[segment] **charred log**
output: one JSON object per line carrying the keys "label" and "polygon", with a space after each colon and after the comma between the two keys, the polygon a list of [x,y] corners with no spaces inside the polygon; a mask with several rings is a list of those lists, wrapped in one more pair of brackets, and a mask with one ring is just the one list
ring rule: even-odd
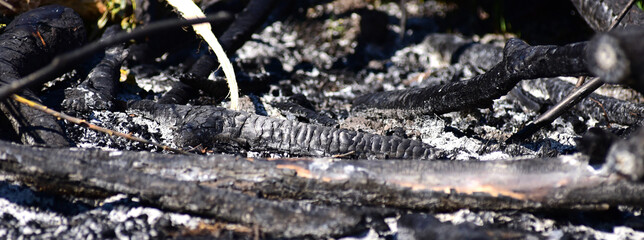
{"label": "charred log", "polygon": [[417,88],[397,91],[373,93],[359,97],[354,100],[354,110],[359,111],[372,110],[385,113],[392,112],[407,115],[429,114],[434,113],[439,114],[471,108],[488,106],[493,100],[507,93],[521,80],[565,75],[574,76],[581,75],[587,72],[583,55],[586,43],[577,43],[559,47],[553,46],[530,46],[520,40],[512,39],[507,42],[504,53],[503,61],[498,64],[484,74],[476,76],[473,79],[424,88]]}
{"label": "charred log", "polygon": [[[28,147],[1,142],[0,168],[4,171],[13,173],[28,181],[35,181],[49,188],[83,194],[88,192],[95,194],[98,190],[107,193],[124,193],[137,196],[153,205],[172,210],[210,216],[229,221],[259,226],[262,233],[275,237],[324,237],[344,235],[362,230],[363,215],[351,208],[313,205],[314,204],[292,201],[272,201],[249,196],[240,192],[151,175],[136,171],[131,165],[122,166],[123,162],[101,162],[101,160],[113,159],[113,153],[98,151],[84,151],[79,155],[68,149],[56,150],[41,149],[34,151],[30,157],[22,154],[30,151]],[[145,152],[137,153],[132,152],[127,154],[130,161],[150,154]],[[158,159],[170,163],[173,156],[167,155],[155,155]],[[217,158],[239,161],[238,159],[228,156],[221,156]],[[192,156],[193,160],[203,159],[202,157]]]}
{"label": "charred log", "polygon": [[[32,10],[19,16],[7,26],[6,30],[0,37],[0,87],[9,84],[47,64],[57,54],[76,48],[83,44],[85,35],[82,21],[78,15],[69,8],[54,5],[50,5]],[[53,117],[10,100],[1,103],[1,109],[10,121],[23,142],[30,144],[43,144],[55,146],[69,146],[61,126]],[[41,101],[29,90],[24,90],[21,94],[37,102]]]}
{"label": "charred log", "polygon": [[[120,68],[127,55],[125,44],[118,44],[106,49],[102,59],[89,73],[87,79],[78,86],[65,91],[66,98],[63,104],[64,108],[78,112],[88,112],[92,110],[114,110],[114,101],[117,89],[117,84],[120,77]],[[105,33],[103,34],[102,39],[112,38],[115,35],[120,32],[120,26],[115,25],[106,29]]]}
{"label": "charred log", "polygon": [[644,94],[644,69],[640,66],[644,66],[644,42],[640,41],[644,38],[644,27],[638,25],[615,30],[607,33],[599,34],[591,40],[587,49],[586,60],[590,71],[596,76],[601,78],[604,82],[611,83],[619,83],[628,85],[640,92]]}
{"label": "charred log", "polygon": [[175,139],[176,145],[185,147],[201,145],[220,150],[235,150],[274,151],[307,156],[332,156],[336,155],[347,156],[354,158],[369,158],[428,159],[435,158],[439,152],[432,147],[419,141],[390,136],[383,136],[292,121],[272,118],[241,112],[232,111],[217,107],[205,106],[162,105],[147,101],[139,101],[129,104],[128,108],[142,114],[151,119],[173,123],[173,128],[177,129]]}
{"label": "charred log", "polygon": [[[225,155],[202,156],[190,155],[168,155],[144,152],[110,152],[94,150],[45,149],[4,143],[0,144],[0,166],[2,170],[40,183],[64,191],[81,193],[88,190],[126,193],[140,196],[152,204],[177,211],[198,213],[234,221],[259,224],[269,232],[293,230],[310,231],[313,226],[334,226],[322,232],[337,234],[354,229],[361,217],[351,210],[324,206],[330,204],[383,206],[418,210],[449,211],[464,208],[490,210],[522,209],[526,210],[567,208],[596,209],[619,205],[644,206],[644,185],[616,176],[613,171],[596,172],[588,169],[587,164],[566,159],[534,159],[484,162],[464,161],[407,161],[304,159],[242,159]],[[270,199],[306,199],[323,205],[311,205],[289,201],[279,203],[255,198],[239,193],[240,191]],[[277,223],[274,216],[286,216],[293,221]],[[288,209],[306,212],[295,218]],[[308,205],[312,210],[301,210]],[[641,141],[641,136],[631,142]],[[264,222],[269,215],[272,220]],[[629,153],[637,153],[628,148]]]}

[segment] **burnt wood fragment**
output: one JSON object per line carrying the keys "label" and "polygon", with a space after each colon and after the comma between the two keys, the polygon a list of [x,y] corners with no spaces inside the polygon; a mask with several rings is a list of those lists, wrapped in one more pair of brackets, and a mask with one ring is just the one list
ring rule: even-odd
{"label": "burnt wood fragment", "polygon": [[616,172],[621,175],[623,175],[634,181],[640,181],[644,180],[644,128],[640,128],[635,134],[628,139],[619,141],[613,144],[609,150],[604,169],[610,172]]}
{"label": "burnt wood fragment", "polygon": [[156,103],[163,104],[184,104],[188,102],[192,96],[198,94],[198,91],[186,84],[181,82],[174,82],[172,85],[172,89],[165,93]]}
{"label": "burnt wood fragment", "polygon": [[563,46],[530,46],[519,39],[511,39],[506,44],[502,61],[484,74],[475,77],[469,80],[460,81],[437,86],[368,94],[359,97],[354,100],[353,109],[357,111],[373,111],[394,114],[414,115],[435,113],[439,114],[471,108],[489,106],[493,100],[508,93],[521,80],[545,77],[566,76],[575,76],[582,75],[587,72],[583,55],[586,43],[575,43]]}
{"label": "burnt wood fragment", "polygon": [[438,156],[439,151],[430,146],[419,141],[390,136],[383,136],[323,126],[267,117],[243,112],[233,111],[218,107],[208,106],[193,106],[156,104],[149,101],[137,101],[129,103],[128,108],[142,114],[146,117],[161,122],[172,123],[172,127],[176,129],[175,144],[184,147],[200,145],[221,150],[273,151],[308,156],[329,156],[340,155],[355,158],[431,159]]}
{"label": "burnt wood fragment", "polygon": [[289,101],[283,101],[281,102],[271,103],[271,107],[272,106],[280,110],[283,113],[281,114],[286,116],[290,114],[295,117],[303,119],[302,122],[307,122],[314,123],[326,126],[337,126],[337,122],[333,119],[321,113],[319,113],[311,109],[302,106],[296,103]]}
{"label": "burnt wood fragment", "polygon": [[[207,16],[206,18],[202,18],[186,20],[171,19],[157,22],[135,29],[131,32],[118,34],[112,38],[102,41],[96,41],[73,50],[56,56],[45,66],[19,79],[17,79],[0,87],[0,100],[4,100],[14,93],[25,88],[32,87],[45,83],[55,77],[55,74],[72,68],[86,58],[107,47],[134,39],[152,34],[172,28],[177,28],[216,20],[217,16]],[[79,28],[73,28],[72,31],[80,31]]]}
{"label": "burnt wood fragment", "polygon": [[[34,149],[5,142],[0,142],[0,168],[7,173],[14,174],[29,182],[35,182],[44,188],[82,195],[88,193],[123,193],[137,196],[150,204],[170,210],[190,213],[257,226],[263,234],[274,237],[326,237],[346,235],[364,230],[362,223],[365,216],[352,208],[316,205],[309,203],[288,200],[272,201],[247,195],[240,192],[176,179],[172,179],[137,171],[137,158],[172,163],[177,156],[156,154],[151,155],[146,152],[129,152],[122,156],[117,152],[90,150],[70,151],[70,149]],[[248,161],[222,155],[215,158],[226,162]],[[182,155],[193,160],[201,161],[206,158],[195,156]],[[117,159],[127,159],[124,163]]]}
{"label": "burnt wood fragment", "polygon": [[[578,104],[574,105],[572,109],[575,113],[585,117],[591,117],[597,119],[603,119],[607,116],[608,122],[632,126],[641,126],[644,122],[644,105],[621,100],[592,93],[588,98],[582,99]],[[569,93],[575,90],[575,85],[556,78],[542,79],[527,81],[523,83],[525,88],[541,89],[546,92],[549,97],[545,99],[548,103],[553,104],[560,102],[567,97]],[[602,106],[595,102],[591,98],[599,102]],[[606,116],[603,115],[606,110]]]}
{"label": "burnt wood fragment", "polygon": [[[607,31],[619,15],[627,6],[630,0],[570,0],[575,6],[580,14],[592,29],[593,29],[597,32]],[[632,7],[627,10],[626,14],[616,27],[622,27],[634,24],[640,24],[644,22],[644,12],[635,7]]]}
{"label": "burnt wood fragment", "polygon": [[[49,5],[21,14],[8,25],[0,38],[0,86],[5,86],[13,82],[47,64],[56,55],[80,46],[84,43],[85,33],[82,20],[72,9],[56,5]],[[0,104],[0,108],[10,121],[23,142],[30,144],[44,144],[54,146],[70,146],[60,125],[55,118],[39,111],[10,100],[7,100]],[[40,103],[40,101],[31,90],[23,90],[20,94],[32,100]]]}
{"label": "burnt wood fragment", "polygon": [[590,41],[587,49],[586,58],[589,70],[596,76],[601,78],[604,82],[611,83],[619,83],[628,85],[641,93],[644,93],[644,69],[641,68],[644,66],[644,43],[641,39],[644,39],[644,26],[640,25],[636,25],[599,34]]}
{"label": "burnt wood fragment", "polygon": [[[88,112],[92,110],[114,110],[115,106],[113,102],[116,96],[117,85],[120,77],[120,68],[128,53],[125,48],[125,44],[118,44],[106,49],[103,57],[100,61],[89,73],[86,80],[76,87],[65,90],[66,99],[62,102],[64,108],[78,112]],[[111,38],[115,35],[120,32],[120,26],[114,25],[107,28],[101,39],[106,39]]]}

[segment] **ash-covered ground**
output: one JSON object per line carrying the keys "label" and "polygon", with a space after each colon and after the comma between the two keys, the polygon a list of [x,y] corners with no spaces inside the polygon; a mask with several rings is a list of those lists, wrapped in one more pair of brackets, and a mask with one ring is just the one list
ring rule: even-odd
{"label": "ash-covered ground", "polygon": [[[586,161],[584,154],[579,152],[576,141],[591,127],[604,128],[618,134],[629,131],[629,127],[582,115],[566,114],[528,140],[518,144],[506,144],[505,140],[539,115],[543,109],[532,109],[510,94],[497,99],[487,108],[466,110],[439,115],[399,116],[353,111],[350,104],[354,98],[366,93],[435,85],[471,78],[488,70],[501,59],[503,45],[506,40],[517,35],[488,33],[472,29],[479,25],[466,21],[456,26],[448,26],[458,21],[450,13],[457,5],[435,1],[409,1],[405,6],[408,13],[404,32],[401,26],[402,15],[399,5],[392,2],[375,5],[360,1],[335,1],[312,6],[288,18],[278,11],[232,58],[238,74],[248,75],[252,79],[262,76],[271,78],[264,89],[242,97],[242,110],[249,112],[279,118],[309,122],[315,121],[275,106],[278,102],[295,102],[335,121],[331,126],[384,135],[392,135],[419,140],[440,150],[443,158],[467,161],[487,161],[568,155],[579,161]],[[151,208],[134,198],[122,195],[96,199],[78,199],[71,197],[51,195],[30,189],[17,179],[4,179],[0,184],[0,238],[103,238],[136,239],[201,236],[232,238],[251,238],[257,236],[252,226],[244,226]],[[601,211],[565,210],[554,212],[494,212],[463,209],[456,212],[432,213],[440,221],[455,224],[468,224],[496,229],[509,229],[533,233],[537,238],[612,239],[644,239],[644,220],[639,209],[620,207]],[[177,132],[172,123],[148,119],[135,112],[96,111],[86,117],[92,123],[175,147],[174,137]],[[182,66],[162,68],[165,64],[126,67],[135,81],[123,82],[119,98],[124,101],[135,99],[157,99],[170,88]],[[67,131],[79,147],[126,150],[159,151],[146,145],[112,137],[67,123]],[[345,239],[403,239],[395,216],[387,220],[391,232],[378,234],[374,229]],[[642,96],[620,87],[610,86],[598,92],[640,103],[644,100]],[[298,157],[288,153],[272,152],[226,152],[203,149],[207,154],[222,153],[240,155],[246,157]],[[523,32],[522,36],[538,35],[530,43],[547,43],[551,32],[567,31],[563,27],[548,31]],[[464,42],[473,46],[467,58],[457,59],[447,45],[457,45]],[[548,99],[547,93],[523,83],[516,87],[538,99]],[[212,104],[228,106],[228,101],[218,102],[213,98],[203,96],[190,101],[192,105]],[[550,44],[567,42],[558,32]],[[561,21],[579,21],[574,12]],[[575,35],[566,40],[570,42],[589,37]],[[561,78],[568,82],[576,79]]]}

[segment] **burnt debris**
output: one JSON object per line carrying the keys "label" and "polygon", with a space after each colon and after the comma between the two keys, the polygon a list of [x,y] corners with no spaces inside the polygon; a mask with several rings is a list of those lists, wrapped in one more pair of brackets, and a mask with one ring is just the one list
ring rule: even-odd
{"label": "burnt debris", "polygon": [[[642,110],[641,26],[634,26],[642,12],[639,7],[625,8],[625,0],[594,2],[572,1],[592,28],[599,31],[609,23],[621,24],[617,29],[590,37],[586,26],[556,37],[522,24],[520,36],[507,32],[474,36],[466,34],[485,30],[466,29],[485,20],[486,29],[512,29],[517,17],[490,28],[489,24],[502,18],[485,3],[432,1],[289,1],[253,0],[249,1],[201,1],[208,20],[171,20],[176,16],[160,2],[137,1],[136,16],[142,21],[135,29],[119,32],[115,25],[101,37],[83,46],[83,22],[68,9],[58,6],[41,7],[18,17],[3,30],[0,58],[2,110],[11,116],[0,119],[0,238],[169,238],[202,237],[236,239],[290,238],[406,238],[475,239],[644,237],[644,217],[639,214],[644,205],[644,180]],[[226,80],[217,74],[217,62],[190,32],[178,27],[209,20],[234,65],[243,96],[240,111],[226,110]],[[106,136],[66,122],[64,129],[54,117],[23,117],[21,112],[41,113],[7,99],[13,92],[73,115],[86,117],[79,124],[115,129]],[[548,123],[527,141],[504,141],[530,120],[554,104],[557,114],[546,113],[534,122]],[[564,13],[571,21],[544,32],[561,32],[582,21],[571,4],[548,3],[563,9],[548,14]],[[578,89],[565,76],[599,76]],[[117,132],[161,144],[134,143],[111,135]],[[453,16],[470,10],[477,10],[464,18],[470,22],[458,24]],[[118,82],[120,68],[132,70],[126,82]],[[41,133],[27,137],[24,133],[35,125]],[[53,81],[54,77],[75,67],[81,68]],[[621,9],[626,9],[622,22],[618,21]],[[168,154],[175,147],[183,154]],[[531,6],[545,3],[530,0]]]}
{"label": "burnt debris", "polygon": [[[44,66],[57,55],[81,46],[85,40],[85,32],[82,20],[72,9],[54,5],[49,5],[21,14],[4,29],[4,33],[0,36],[0,86],[6,86],[16,81],[22,77]],[[5,100],[0,104],[0,108],[4,114],[11,122],[14,130],[25,144],[40,144],[52,146],[69,146],[70,142],[67,139],[61,126],[55,118],[44,113],[10,100]],[[19,93],[33,101],[41,102],[36,94],[29,89],[25,89]]]}
{"label": "burnt debris", "polygon": [[151,119],[157,119],[163,122],[172,123],[168,127],[176,129],[175,144],[182,147],[202,146],[219,150],[226,150],[234,152],[242,150],[265,151],[275,151],[307,156],[347,156],[353,158],[383,158],[406,159],[432,159],[439,155],[433,147],[418,141],[391,136],[382,136],[313,124],[309,124],[228,110],[220,107],[202,106],[162,105],[147,101],[131,102],[128,107],[136,113],[140,113]]}
{"label": "burnt debris", "polygon": [[[65,95],[65,101],[62,103],[64,108],[78,112],[88,112],[92,110],[115,110],[115,105],[114,101],[116,97],[117,87],[121,74],[120,72],[121,66],[128,53],[125,48],[125,44],[118,44],[105,50],[103,57],[100,61],[89,73],[86,80],[74,88],[66,90]],[[120,31],[120,26],[113,25],[107,28],[102,37],[104,39],[111,38]]]}
{"label": "burnt debris", "polygon": [[430,114],[434,113],[438,114],[478,107],[486,107],[490,105],[491,101],[506,94],[521,80],[546,77],[565,76],[576,76],[586,74],[587,72],[583,55],[586,43],[577,43],[559,47],[553,46],[530,46],[519,39],[511,39],[506,43],[503,60],[490,70],[469,80],[460,81],[437,86],[368,94],[355,99],[353,103],[354,112],[374,109],[390,110],[397,113],[408,115]]}

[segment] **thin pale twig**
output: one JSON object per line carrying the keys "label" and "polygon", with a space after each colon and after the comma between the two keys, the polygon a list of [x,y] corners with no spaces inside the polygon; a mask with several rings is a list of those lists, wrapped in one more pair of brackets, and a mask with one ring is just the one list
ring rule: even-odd
{"label": "thin pale twig", "polygon": [[59,119],[63,119],[83,127],[100,132],[106,133],[111,136],[113,135],[127,139],[133,141],[140,142],[145,144],[149,144],[162,149],[172,151],[177,153],[188,154],[188,152],[178,149],[173,148],[157,143],[144,139],[133,136],[131,134],[127,134],[115,131],[94,125],[83,119],[73,117],[61,112],[58,112],[36,102],[27,99],[18,95],[12,94],[12,99],[18,102],[26,105],[32,108],[42,111],[55,117]]}

